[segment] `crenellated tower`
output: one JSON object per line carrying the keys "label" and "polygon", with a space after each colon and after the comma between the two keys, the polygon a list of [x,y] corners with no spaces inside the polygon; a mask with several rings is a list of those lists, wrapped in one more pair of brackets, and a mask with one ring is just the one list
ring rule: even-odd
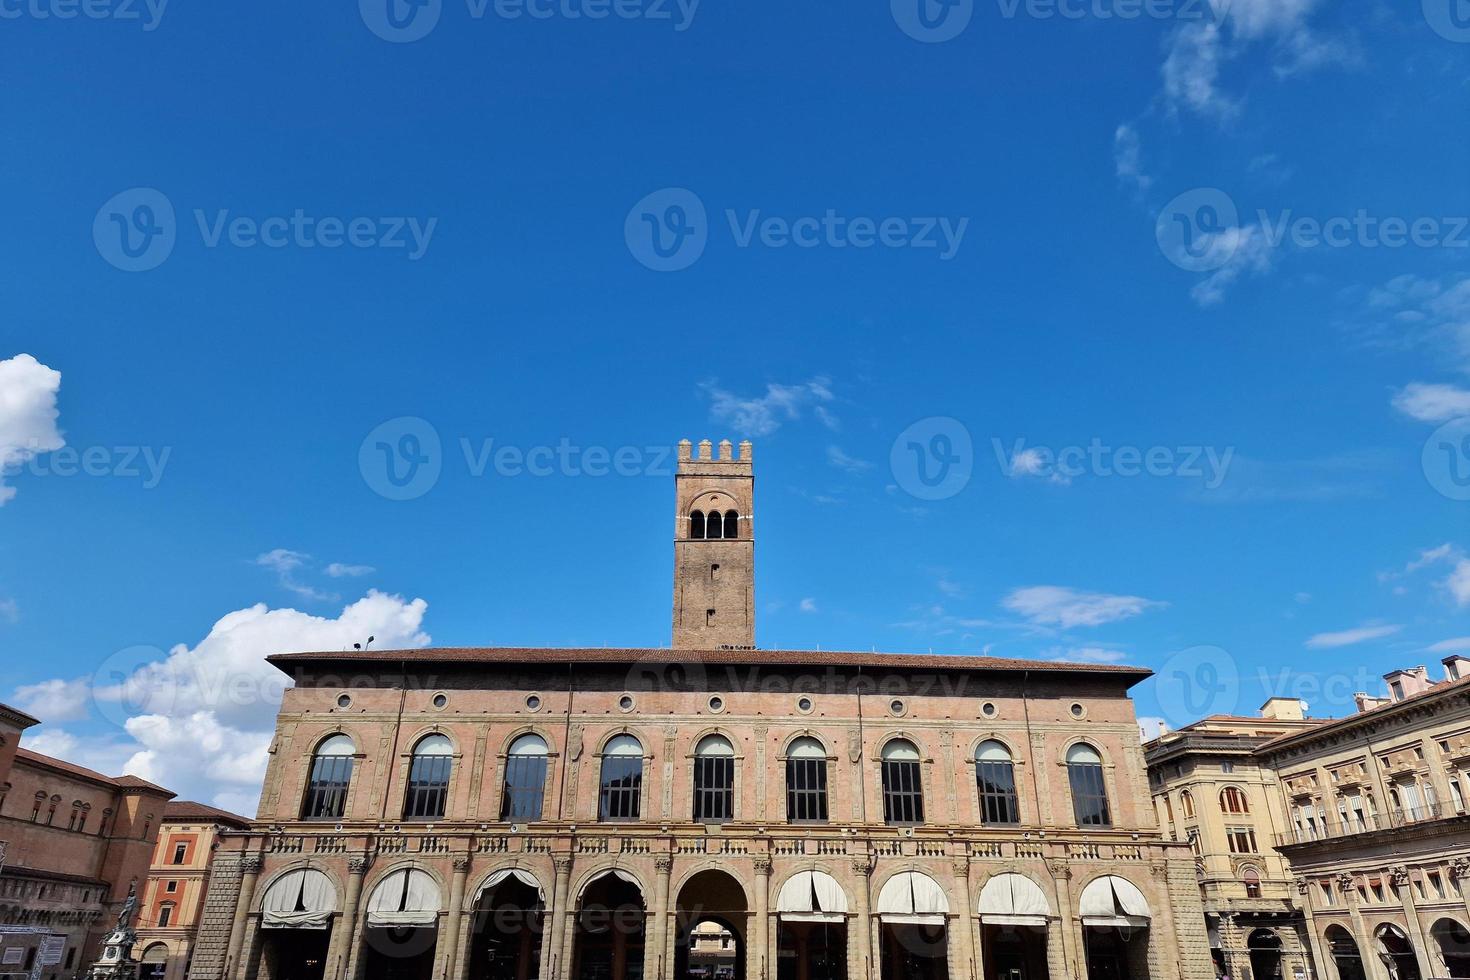
{"label": "crenellated tower", "polygon": [[716,455],[709,440],[700,441],[696,454],[689,440],[679,442],[676,481],[675,555],[673,623],[673,647],[679,649],[754,648],[753,529],[753,474],[751,442],[740,442],[737,458],[730,440],[720,441]]}

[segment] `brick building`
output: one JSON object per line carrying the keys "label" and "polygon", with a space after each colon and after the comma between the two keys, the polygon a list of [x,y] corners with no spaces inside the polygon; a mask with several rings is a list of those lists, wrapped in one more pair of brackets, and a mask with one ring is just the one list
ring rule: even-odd
{"label": "brick building", "polygon": [[247,818],[197,802],[176,800],[166,804],[136,921],[138,941],[134,954],[141,962],[140,980],[182,980],[186,976],[201,916],[209,871],[222,830],[248,830],[252,824]]}
{"label": "brick building", "polygon": [[[1151,805],[1129,688],[1148,675],[1137,668],[958,657],[763,650],[755,648],[751,447],[683,443],[676,477],[674,649],[447,649],[297,653],[269,658],[295,681],[283,698],[256,824],[249,833],[222,833],[190,975],[195,980],[664,980],[706,976],[714,967],[740,980],[1137,980],[1212,976],[1190,848],[1162,836]],[[700,944],[718,931],[732,944],[715,965]]]}
{"label": "brick building", "polygon": [[[0,839],[4,852],[0,884],[0,973],[30,973],[38,964],[42,978],[68,980],[84,971],[96,955],[102,934],[111,926],[128,894],[142,888],[166,804],[173,793],[133,776],[110,777],[18,746],[22,731],[38,723],[37,719],[0,704]],[[53,937],[49,958],[44,951],[46,937]]]}

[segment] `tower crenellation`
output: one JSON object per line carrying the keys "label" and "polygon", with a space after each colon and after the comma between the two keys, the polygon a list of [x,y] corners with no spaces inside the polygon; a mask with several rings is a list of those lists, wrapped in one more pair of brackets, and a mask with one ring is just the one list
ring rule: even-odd
{"label": "tower crenellation", "polygon": [[682,439],[677,452],[673,626],[673,647],[685,649],[754,648],[753,546],[753,480],[752,447],[749,441],[740,442],[738,450],[728,438],[716,444],[706,438],[697,444],[697,454],[691,453],[691,441]]}

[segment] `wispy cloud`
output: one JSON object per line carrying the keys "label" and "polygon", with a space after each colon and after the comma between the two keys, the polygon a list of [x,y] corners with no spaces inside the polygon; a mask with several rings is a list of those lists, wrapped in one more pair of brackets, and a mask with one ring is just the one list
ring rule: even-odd
{"label": "wispy cloud", "polygon": [[1134,617],[1152,609],[1164,608],[1167,603],[1136,596],[1086,592],[1060,586],[1033,586],[1014,590],[1002,600],[1003,607],[1020,615],[1033,624],[1065,629],[1096,626]]}
{"label": "wispy cloud", "polygon": [[1440,641],[1428,646],[1426,650],[1432,653],[1446,654],[1470,651],[1470,637],[1458,637]]}
{"label": "wispy cloud", "polygon": [[1308,638],[1305,643],[1306,647],[1314,649],[1332,649],[1362,643],[1396,634],[1402,629],[1401,625],[1385,624],[1383,625],[1367,625],[1339,631],[1318,633]]}
{"label": "wispy cloud", "polygon": [[828,463],[849,473],[858,474],[872,469],[874,464],[868,461],[850,456],[839,447],[830,444],[825,451]]}
{"label": "wispy cloud", "polygon": [[1120,663],[1126,659],[1128,655],[1125,651],[1099,646],[1083,646],[1081,647],[1053,647],[1043,652],[1041,658],[1061,662],[1086,663]]}
{"label": "wispy cloud", "polygon": [[1276,248],[1259,224],[1242,227],[1231,227],[1215,233],[1202,236],[1199,245],[1206,254],[1213,253],[1225,256],[1224,263],[1191,288],[1191,298],[1203,309],[1223,303],[1227,290],[1243,276],[1259,276],[1270,272]]}
{"label": "wispy cloud", "polygon": [[803,383],[792,385],[769,383],[764,394],[757,396],[741,396],[721,388],[713,381],[701,384],[701,391],[710,399],[710,413],[713,419],[728,424],[741,435],[764,436],[774,432],[787,422],[798,420],[809,409],[827,428],[837,428],[838,421],[827,406],[835,400],[828,379],[820,376]]}
{"label": "wispy cloud", "polygon": [[371,574],[376,570],[372,565],[348,564],[334,562],[327,565],[324,570],[326,575],[333,578],[354,577],[359,577]]}
{"label": "wispy cloud", "polygon": [[1412,382],[1396,393],[1392,400],[1392,408],[1409,417],[1422,422],[1438,423],[1465,416],[1470,414],[1470,391],[1452,384]]}
{"label": "wispy cloud", "polygon": [[1141,194],[1149,189],[1153,183],[1153,178],[1142,171],[1142,144],[1137,130],[1129,124],[1120,124],[1115,131],[1113,151],[1114,155],[1115,173],[1120,182]]}
{"label": "wispy cloud", "polygon": [[805,597],[800,600],[798,608],[801,612],[808,613],[814,613],[818,611],[817,603],[814,598],[809,597]]}
{"label": "wispy cloud", "polygon": [[1236,454],[1228,474],[1218,487],[1211,489],[1200,488],[1191,495],[1199,502],[1221,504],[1251,504],[1288,501],[1299,502],[1325,501],[1378,496],[1382,492],[1382,476],[1394,463],[1386,453],[1375,451],[1361,451],[1316,458],[1288,460],[1262,460]]}

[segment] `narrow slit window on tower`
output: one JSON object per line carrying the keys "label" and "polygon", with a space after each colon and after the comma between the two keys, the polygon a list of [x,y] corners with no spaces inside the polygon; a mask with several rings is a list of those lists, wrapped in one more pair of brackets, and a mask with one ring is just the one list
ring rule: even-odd
{"label": "narrow slit window on tower", "polygon": [[720,564],[715,563],[710,566],[710,576],[712,581],[717,580],[720,567]]}
{"label": "narrow slit window on tower", "polygon": [[704,512],[695,509],[690,516],[689,536],[693,539],[704,539],[706,531],[706,524]]}
{"label": "narrow slit window on tower", "polygon": [[716,610],[714,609],[706,609],[706,626],[713,626]]}

